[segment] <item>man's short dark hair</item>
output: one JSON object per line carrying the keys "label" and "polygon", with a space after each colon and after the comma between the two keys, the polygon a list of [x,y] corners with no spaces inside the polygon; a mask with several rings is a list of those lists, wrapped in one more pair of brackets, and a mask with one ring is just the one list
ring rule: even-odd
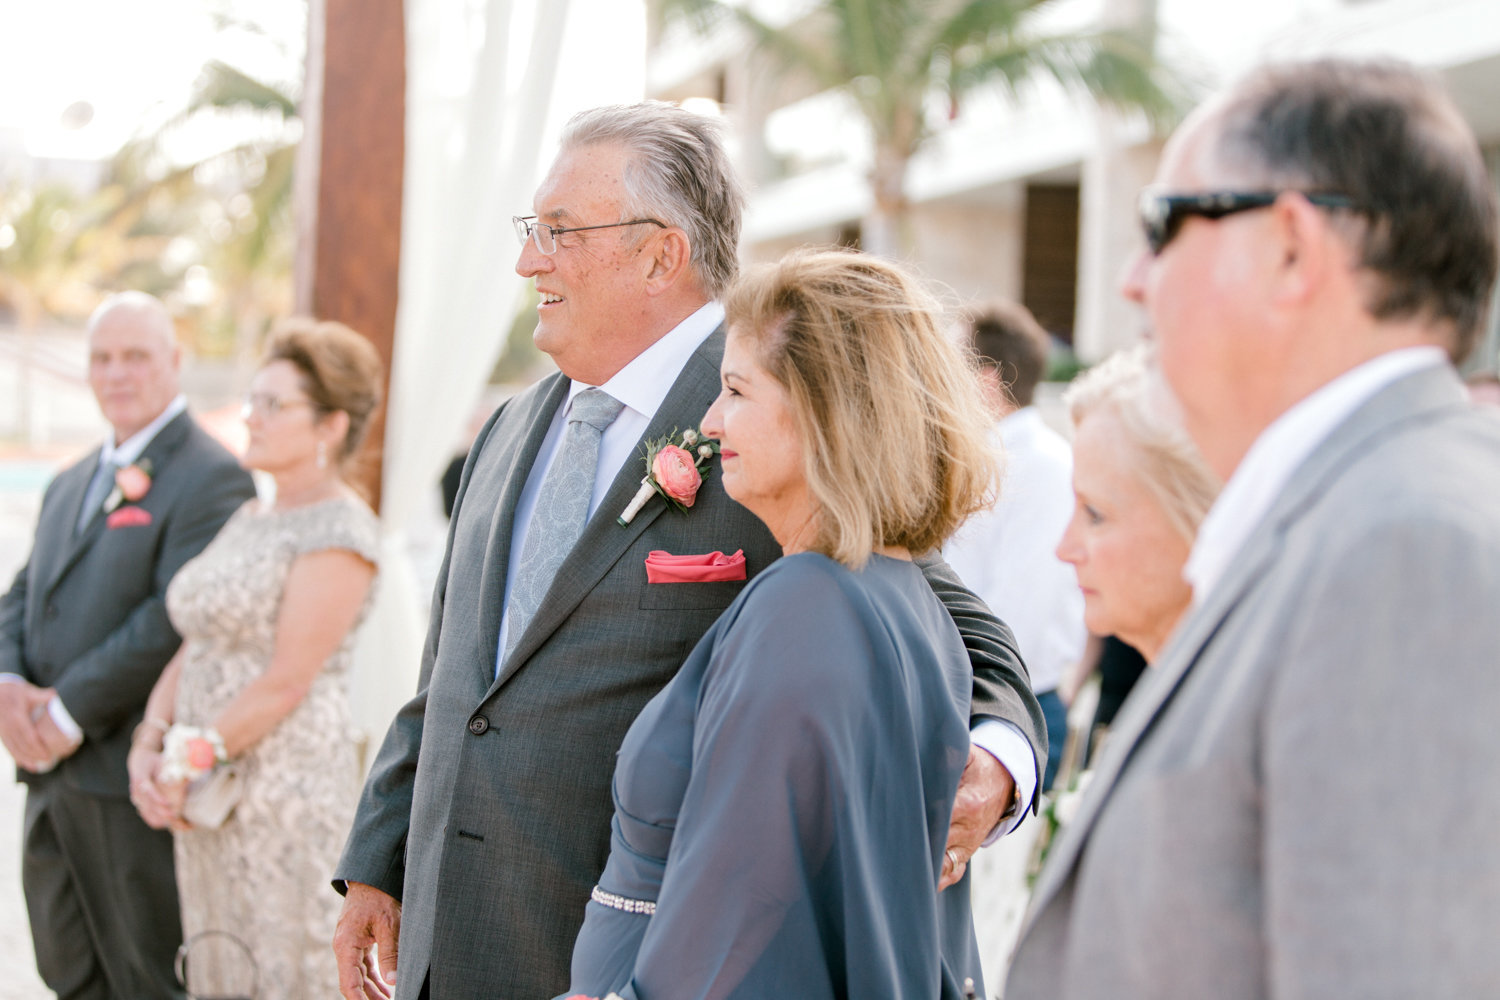
{"label": "man's short dark hair", "polygon": [[981,365],[995,369],[1005,390],[1018,408],[1032,405],[1037,386],[1044,376],[1050,347],[1050,338],[1028,309],[1016,302],[998,301],[986,305],[970,315],[969,326],[972,345]]}
{"label": "man's short dark hair", "polygon": [[1244,169],[1275,186],[1344,194],[1357,208],[1333,213],[1358,251],[1361,266],[1373,276],[1365,308],[1377,319],[1417,318],[1454,325],[1450,354],[1458,361],[1466,357],[1483,326],[1497,269],[1496,198],[1474,135],[1434,76],[1397,61],[1320,61],[1264,67],[1236,87],[1221,110],[1217,156],[1222,166]]}

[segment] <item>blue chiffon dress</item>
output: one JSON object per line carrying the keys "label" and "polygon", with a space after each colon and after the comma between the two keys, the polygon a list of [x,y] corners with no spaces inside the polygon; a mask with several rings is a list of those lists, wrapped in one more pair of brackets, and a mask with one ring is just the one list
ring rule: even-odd
{"label": "blue chiffon dress", "polygon": [[955,626],[915,565],[876,555],[857,573],[819,554],[800,553],[779,560],[751,581],[691,653],[679,674],[647,705],[622,742],[615,774],[611,853],[575,945],[570,992],[601,998],[613,990],[628,1000],[707,998],[958,998],[968,976],[983,996],[966,880],[939,894],[936,889],[956,788],[967,759],[971,664]]}

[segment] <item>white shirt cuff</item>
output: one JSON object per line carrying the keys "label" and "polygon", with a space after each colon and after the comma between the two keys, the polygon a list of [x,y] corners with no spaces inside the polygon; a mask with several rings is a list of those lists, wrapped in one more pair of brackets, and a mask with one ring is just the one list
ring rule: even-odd
{"label": "white shirt cuff", "polygon": [[1011,775],[1019,792],[1020,808],[1009,817],[1001,820],[983,842],[983,846],[989,846],[1019,825],[1030,812],[1040,773],[1034,751],[1019,727],[1009,721],[992,717],[984,717],[971,729],[971,743],[993,756]]}
{"label": "white shirt cuff", "polygon": [[83,732],[61,701],[60,697],[54,695],[47,705],[48,713],[60,731],[74,743],[82,743],[84,736]]}
{"label": "white shirt cuff", "polygon": [[0,684],[30,683],[25,678],[17,674],[11,673],[0,673]]}

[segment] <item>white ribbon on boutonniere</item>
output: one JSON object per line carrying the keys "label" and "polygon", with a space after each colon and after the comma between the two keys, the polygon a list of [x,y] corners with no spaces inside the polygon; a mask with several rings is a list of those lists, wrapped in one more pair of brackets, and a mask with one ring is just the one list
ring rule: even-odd
{"label": "white ribbon on boutonniere", "polygon": [[152,484],[151,472],[153,467],[150,459],[142,459],[137,462],[117,470],[115,474],[115,484],[105,501],[104,509],[105,513],[111,513],[123,502],[137,503],[144,498],[149,491]]}
{"label": "white ribbon on boutonniere", "polygon": [[622,526],[628,525],[651,497],[658,493],[678,510],[685,511],[693,505],[713,458],[719,451],[719,443],[690,428],[682,432],[676,445],[672,440],[679,437],[676,430],[664,437],[646,441],[644,446],[646,473],[636,494],[618,518],[617,523]]}

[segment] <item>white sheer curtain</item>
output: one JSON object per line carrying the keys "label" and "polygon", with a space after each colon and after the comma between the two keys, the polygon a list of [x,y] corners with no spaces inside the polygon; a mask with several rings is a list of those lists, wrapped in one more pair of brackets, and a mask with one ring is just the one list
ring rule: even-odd
{"label": "white sheer curtain", "polygon": [[[480,395],[520,302],[524,282],[513,271],[518,249],[509,217],[527,213],[541,171],[550,160],[561,123],[579,108],[639,97],[644,31],[608,32],[623,10],[640,15],[640,3],[625,0],[407,0],[407,129],[399,306],[384,457],[381,568],[375,606],[355,660],[352,694],[355,722],[377,746],[395,710],[414,693],[430,597],[418,583],[408,531],[436,494],[437,482]],[[600,69],[598,58],[622,43],[637,50]]]}

